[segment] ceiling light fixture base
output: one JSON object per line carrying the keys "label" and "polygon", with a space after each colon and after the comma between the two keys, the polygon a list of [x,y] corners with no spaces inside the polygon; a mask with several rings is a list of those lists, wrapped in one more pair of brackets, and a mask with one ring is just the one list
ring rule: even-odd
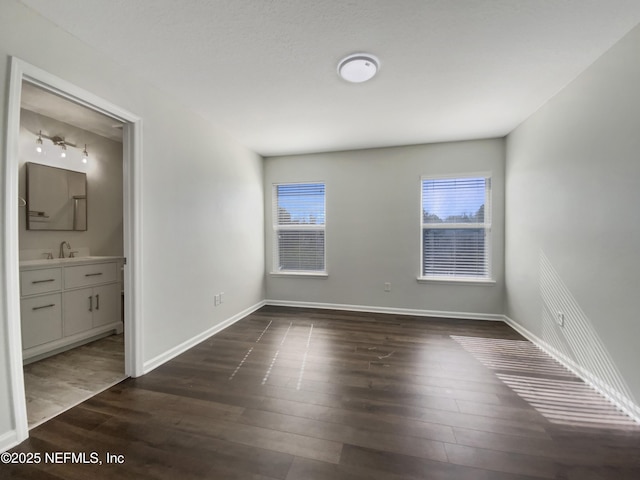
{"label": "ceiling light fixture base", "polygon": [[339,62],[337,70],[339,76],[345,80],[352,83],[360,83],[368,81],[375,76],[380,66],[378,58],[371,54],[365,53],[356,53],[346,57]]}

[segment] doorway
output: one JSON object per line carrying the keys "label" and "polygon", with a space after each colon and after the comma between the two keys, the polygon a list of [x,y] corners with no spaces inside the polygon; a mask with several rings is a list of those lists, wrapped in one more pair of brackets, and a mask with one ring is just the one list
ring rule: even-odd
{"label": "doorway", "polygon": [[[123,317],[121,306],[124,302],[123,267],[123,167],[122,122],[54,94],[27,81],[23,81],[21,95],[19,177],[19,233],[21,292],[21,322],[27,416],[30,429],[125,379]],[[67,277],[79,269],[106,270],[97,277],[87,277],[75,287]],[[115,278],[102,274],[115,273]]]}
{"label": "doorway", "polygon": [[141,224],[140,186],[141,182],[141,119],[97,96],[45,71],[14,57],[12,58],[7,121],[5,177],[5,209],[4,216],[5,264],[4,279],[6,304],[5,319],[8,339],[12,408],[15,430],[15,443],[19,443],[28,437],[28,427],[22,353],[22,331],[20,301],[20,264],[19,219],[21,202],[19,192],[20,112],[23,82],[36,87],[67,101],[103,115],[122,125],[122,199],[123,281],[126,302],[123,310],[124,320],[124,375],[137,377],[143,373],[139,327],[141,323],[141,304],[136,292],[141,292],[140,260],[139,243]]}

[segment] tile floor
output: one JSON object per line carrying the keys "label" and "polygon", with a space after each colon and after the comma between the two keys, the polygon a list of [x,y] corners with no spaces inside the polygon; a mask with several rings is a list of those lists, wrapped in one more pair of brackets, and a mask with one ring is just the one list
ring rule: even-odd
{"label": "tile floor", "polygon": [[24,376],[27,405],[28,424],[30,429],[76,405],[126,378],[124,371],[124,334],[107,337],[25,366]]}

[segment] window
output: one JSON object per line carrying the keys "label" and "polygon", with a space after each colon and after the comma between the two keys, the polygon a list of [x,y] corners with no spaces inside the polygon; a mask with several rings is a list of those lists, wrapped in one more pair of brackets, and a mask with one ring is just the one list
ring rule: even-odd
{"label": "window", "polygon": [[275,184],[273,188],[273,201],[274,254],[273,265],[274,272],[325,273],[325,183],[297,183],[295,184]]}
{"label": "window", "polygon": [[422,232],[421,279],[469,280],[491,280],[491,263],[490,259],[491,243],[491,179],[488,175],[450,178],[422,178]]}

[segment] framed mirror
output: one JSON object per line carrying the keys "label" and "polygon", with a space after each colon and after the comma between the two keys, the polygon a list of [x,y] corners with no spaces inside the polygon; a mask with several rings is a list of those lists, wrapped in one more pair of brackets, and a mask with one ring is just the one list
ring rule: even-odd
{"label": "framed mirror", "polygon": [[26,222],[27,230],[87,231],[87,182],[85,173],[79,172],[28,162],[26,162],[26,205],[27,217]]}

